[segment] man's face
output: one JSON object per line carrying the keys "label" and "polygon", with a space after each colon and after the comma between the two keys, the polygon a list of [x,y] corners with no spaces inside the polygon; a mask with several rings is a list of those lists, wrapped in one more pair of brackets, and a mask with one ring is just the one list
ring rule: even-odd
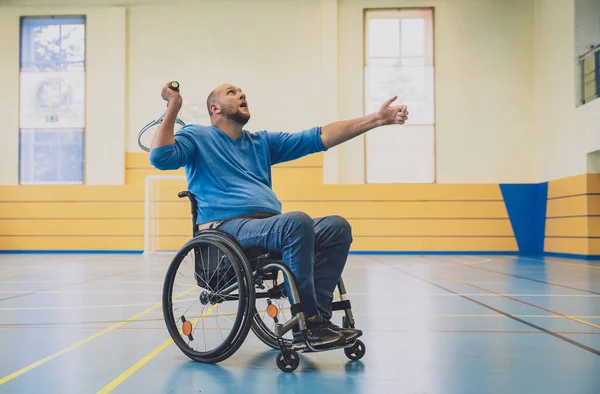
{"label": "man's face", "polygon": [[234,121],[244,126],[250,119],[250,114],[245,94],[243,93],[241,89],[233,85],[224,85],[219,88],[218,96],[219,106],[221,110],[221,114]]}

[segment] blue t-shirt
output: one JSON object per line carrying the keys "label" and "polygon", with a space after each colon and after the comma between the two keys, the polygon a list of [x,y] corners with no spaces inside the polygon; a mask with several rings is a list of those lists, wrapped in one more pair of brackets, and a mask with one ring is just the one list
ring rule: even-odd
{"label": "blue t-shirt", "polygon": [[175,144],[152,149],[150,153],[150,163],[159,170],[172,170],[185,167],[189,191],[195,195],[198,206],[198,224],[231,218],[259,212],[281,214],[281,203],[272,189],[271,165],[293,160],[313,153],[325,151],[320,135],[321,127],[316,127],[295,133],[260,131],[254,133],[244,130],[240,138],[234,141],[225,133],[214,126],[186,125],[174,134]]}

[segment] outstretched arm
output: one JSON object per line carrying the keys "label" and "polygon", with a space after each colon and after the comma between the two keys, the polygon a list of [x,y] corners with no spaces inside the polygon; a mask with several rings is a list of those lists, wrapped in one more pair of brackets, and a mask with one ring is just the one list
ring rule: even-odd
{"label": "outstretched arm", "polygon": [[397,99],[397,95],[384,103],[377,112],[358,118],[330,123],[321,128],[321,139],[324,147],[328,149],[349,140],[374,128],[387,125],[396,124],[404,124],[408,117],[408,112],[406,106],[396,106],[392,107],[391,103]]}

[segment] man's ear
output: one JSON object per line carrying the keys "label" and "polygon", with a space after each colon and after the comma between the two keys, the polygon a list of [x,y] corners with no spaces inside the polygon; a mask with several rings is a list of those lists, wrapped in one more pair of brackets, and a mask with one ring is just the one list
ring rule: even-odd
{"label": "man's ear", "polygon": [[220,104],[214,103],[210,105],[210,107],[211,113],[216,114],[217,114],[221,113],[221,109],[219,105]]}

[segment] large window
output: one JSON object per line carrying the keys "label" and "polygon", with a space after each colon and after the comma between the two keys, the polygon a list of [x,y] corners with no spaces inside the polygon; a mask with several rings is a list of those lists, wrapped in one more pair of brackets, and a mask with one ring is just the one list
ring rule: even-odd
{"label": "large window", "polygon": [[430,183],[435,181],[434,59],[433,52],[433,9],[399,9],[397,10],[365,10],[365,56],[364,73],[365,113],[376,112],[389,97],[398,96],[397,101],[391,105],[407,104],[409,111],[409,121],[403,126],[393,125],[374,130],[366,135],[366,183]]}
{"label": "large window", "polygon": [[84,148],[85,110],[84,106],[85,72],[85,19],[81,16],[70,16],[66,17],[21,17],[20,76],[20,184],[61,184],[84,183]]}

